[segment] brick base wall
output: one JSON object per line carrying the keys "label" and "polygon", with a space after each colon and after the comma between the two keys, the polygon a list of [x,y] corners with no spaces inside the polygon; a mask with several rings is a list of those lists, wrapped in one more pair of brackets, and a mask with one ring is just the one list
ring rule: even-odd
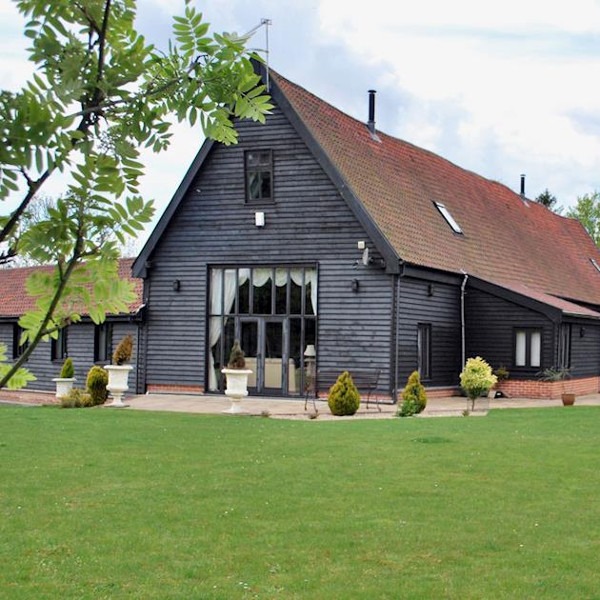
{"label": "brick base wall", "polygon": [[550,382],[535,380],[508,380],[500,382],[495,388],[509,397],[533,398],[546,399],[560,399],[562,392],[574,393],[577,395],[584,395],[598,393],[600,390],[600,377],[594,377],[571,379],[563,381]]}
{"label": "brick base wall", "polygon": [[200,394],[204,393],[204,387],[200,386],[165,384],[149,384],[147,387],[147,393],[161,393],[184,394]]}

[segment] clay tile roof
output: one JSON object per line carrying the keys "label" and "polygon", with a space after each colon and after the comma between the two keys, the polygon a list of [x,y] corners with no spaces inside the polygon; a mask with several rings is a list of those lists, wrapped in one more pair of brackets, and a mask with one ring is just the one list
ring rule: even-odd
{"label": "clay tile roof", "polygon": [[[0,317],[18,317],[34,307],[34,300],[25,292],[25,281],[33,271],[50,271],[54,268],[50,266],[41,266],[39,267],[12,268],[0,269]],[[123,279],[127,279],[133,283],[137,299],[129,306],[130,314],[136,313],[142,305],[143,280],[132,277],[131,269],[134,259],[129,258],[119,260],[119,276]]]}
{"label": "clay tile roof", "polygon": [[[600,264],[600,252],[578,221],[557,215],[538,203],[526,200],[504,185],[462,168],[431,152],[377,131],[377,140],[372,137],[365,124],[343,113],[301,87],[272,71],[272,80],[306,128],[402,260],[410,264],[456,273],[465,272],[493,283],[525,285],[527,289],[588,304],[600,305],[600,273],[591,262],[592,257]],[[454,233],[433,202],[444,204],[463,231],[462,235]]]}

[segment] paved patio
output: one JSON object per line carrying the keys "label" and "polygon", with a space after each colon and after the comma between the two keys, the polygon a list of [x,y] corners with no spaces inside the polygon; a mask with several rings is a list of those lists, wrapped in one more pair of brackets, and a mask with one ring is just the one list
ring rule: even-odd
{"label": "paved patio", "polygon": [[[378,419],[395,417],[397,406],[389,404],[380,404],[381,412],[373,401],[368,409],[363,401],[356,415],[349,417],[334,417],[330,412],[326,400],[309,401],[305,411],[303,399],[297,399],[249,396],[241,402],[242,416],[266,416],[285,419],[314,419],[316,408],[318,420],[339,420],[363,418]],[[232,406],[230,400],[223,395],[203,394],[144,394],[125,397],[126,410],[144,410],[228,415],[226,411]],[[492,399],[483,398],[477,401],[472,416],[485,416],[490,409],[548,407],[562,407],[561,400],[514,398],[506,398]],[[462,416],[467,407],[467,399],[459,396],[441,398],[430,398],[424,412],[420,414],[419,418],[429,417]],[[40,392],[9,392],[3,389],[0,393],[0,403],[33,405],[40,404],[56,404],[55,394]],[[574,409],[578,406],[600,405],[600,393],[577,397]]]}
{"label": "paved patio", "polygon": [[[381,412],[372,401],[369,408],[362,402],[358,412],[352,417],[333,417],[325,400],[316,400],[314,406],[310,400],[305,411],[304,400],[260,397],[249,396],[240,403],[245,415],[256,416],[269,416],[273,418],[302,419],[310,419],[315,413],[315,405],[318,412],[318,420],[333,419],[337,420],[363,418],[391,418],[396,415],[397,406],[388,404],[380,404]],[[130,409],[215,414],[224,414],[231,406],[231,402],[223,395],[146,394],[125,398]],[[499,399],[481,399],[476,402],[475,410],[471,414],[475,416],[483,416],[491,409],[542,407],[562,407],[561,400],[551,400],[516,398],[501,398]],[[462,416],[467,406],[467,398],[457,396],[453,397],[429,399],[427,407],[420,417]],[[577,397],[575,408],[582,405],[600,405],[600,394]]]}

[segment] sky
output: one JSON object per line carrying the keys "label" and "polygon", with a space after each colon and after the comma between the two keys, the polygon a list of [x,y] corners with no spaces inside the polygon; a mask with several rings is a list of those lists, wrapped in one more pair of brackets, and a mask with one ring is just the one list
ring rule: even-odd
{"label": "sky", "polygon": [[[377,90],[376,126],[380,130],[438,154],[456,164],[519,191],[521,174],[526,174],[526,195],[532,199],[548,189],[565,208],[573,205],[579,197],[600,189],[600,0],[505,0],[496,3],[477,0],[420,0],[416,2],[381,0],[197,0],[195,4],[211,25],[211,32],[247,32],[266,18],[272,21],[268,34],[270,67],[352,116],[367,121],[369,88]],[[203,141],[201,129],[177,125],[170,149],[161,155],[144,155],[147,167],[141,190],[145,198],[154,198],[157,210],[156,222],[171,199]],[[30,74],[22,31],[23,21],[10,0],[0,0],[0,89],[18,90]],[[184,0],[138,0],[137,26],[148,39],[163,48],[171,32],[172,16],[183,12]],[[266,49],[266,27],[261,27],[248,45],[259,50]],[[64,193],[65,181],[57,177],[43,190],[52,196]]]}

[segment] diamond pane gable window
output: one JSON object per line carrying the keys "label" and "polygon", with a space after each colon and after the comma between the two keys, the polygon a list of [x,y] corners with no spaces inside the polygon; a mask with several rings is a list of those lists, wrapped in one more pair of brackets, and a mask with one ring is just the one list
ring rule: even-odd
{"label": "diamond pane gable window", "polygon": [[453,231],[458,234],[464,234],[460,226],[451,214],[444,204],[438,202],[434,202],[435,205]]}
{"label": "diamond pane gable window", "polygon": [[273,170],[271,150],[261,150],[259,151],[246,151],[245,156],[246,194],[246,202],[273,202],[273,191],[272,187],[273,179],[272,174]]}

